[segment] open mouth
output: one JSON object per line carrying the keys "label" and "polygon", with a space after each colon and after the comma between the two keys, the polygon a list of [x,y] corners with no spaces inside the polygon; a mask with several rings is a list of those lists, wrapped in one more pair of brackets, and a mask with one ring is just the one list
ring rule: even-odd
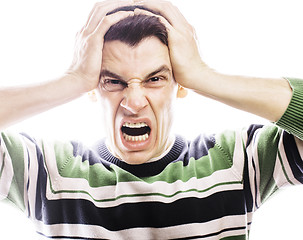
{"label": "open mouth", "polygon": [[149,137],[151,130],[151,128],[144,122],[136,123],[132,123],[126,122],[122,125],[121,129],[123,136],[126,141],[134,141],[132,142],[146,141]]}

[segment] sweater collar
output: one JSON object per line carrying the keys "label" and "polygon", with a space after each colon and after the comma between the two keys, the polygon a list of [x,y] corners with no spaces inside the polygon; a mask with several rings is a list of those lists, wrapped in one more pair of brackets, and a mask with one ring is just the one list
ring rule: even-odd
{"label": "sweater collar", "polygon": [[133,174],[138,177],[144,177],[153,176],[158,174],[162,172],[167,165],[172,162],[177,161],[183,150],[186,144],[184,139],[180,136],[176,136],[175,141],[171,149],[167,154],[157,161],[140,164],[129,164],[120,160],[111,154],[106,145],[104,139],[98,146],[98,152],[101,158],[108,162],[112,163],[125,170]]}

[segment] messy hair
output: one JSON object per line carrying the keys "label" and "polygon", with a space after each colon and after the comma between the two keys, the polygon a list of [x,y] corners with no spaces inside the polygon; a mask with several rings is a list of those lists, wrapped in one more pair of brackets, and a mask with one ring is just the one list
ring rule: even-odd
{"label": "messy hair", "polygon": [[[158,17],[154,16],[144,15],[140,14],[138,15],[130,16],[123,19],[117,23],[111,26],[107,33],[105,34],[104,38],[105,42],[111,41],[118,40],[131,46],[135,46],[145,39],[151,37],[156,37],[164,44],[168,47],[168,34],[165,25],[161,23]],[[107,14],[109,15],[119,11],[133,11],[137,8],[149,11],[158,15],[160,14],[154,11],[147,8],[140,6],[128,6],[124,7],[120,7]]]}

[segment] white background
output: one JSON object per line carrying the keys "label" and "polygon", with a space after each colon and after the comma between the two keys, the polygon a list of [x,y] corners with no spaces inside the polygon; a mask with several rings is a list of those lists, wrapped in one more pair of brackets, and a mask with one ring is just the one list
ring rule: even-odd
{"label": "white background", "polygon": [[[268,77],[295,76],[303,79],[303,38],[302,31],[303,23],[302,4],[300,0],[201,0],[174,0],[173,3],[178,6],[192,25],[196,28],[204,61],[211,67],[223,73]],[[69,65],[72,57],[75,33],[82,27],[94,3],[92,0],[54,0],[50,1],[38,0],[23,0],[5,1],[1,0],[0,5],[0,86],[10,86],[33,83],[49,80],[61,75]],[[100,120],[100,109],[97,103],[90,103],[87,97],[83,97],[71,103],[25,121],[12,127],[14,130],[27,132],[32,135],[53,138],[79,138],[89,143],[103,135],[102,124]],[[251,123],[267,123],[263,119],[235,110],[191,93],[188,98],[178,101],[176,109],[176,121],[175,128],[177,132],[190,138],[201,132],[216,132],[228,128],[241,128]],[[271,239],[301,239],[301,223],[303,192],[302,187],[295,187],[281,193],[266,203],[255,215],[250,238],[254,240]],[[0,204],[0,239],[35,239],[34,229],[30,222],[17,210],[6,204]]]}

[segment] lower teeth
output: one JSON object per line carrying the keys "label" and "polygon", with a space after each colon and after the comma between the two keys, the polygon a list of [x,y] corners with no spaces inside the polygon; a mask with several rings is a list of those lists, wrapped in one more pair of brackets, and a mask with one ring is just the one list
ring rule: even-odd
{"label": "lower teeth", "polygon": [[137,136],[131,136],[124,133],[123,132],[123,136],[126,141],[134,141],[132,142],[144,141],[148,139],[149,135],[147,133],[143,135]]}

